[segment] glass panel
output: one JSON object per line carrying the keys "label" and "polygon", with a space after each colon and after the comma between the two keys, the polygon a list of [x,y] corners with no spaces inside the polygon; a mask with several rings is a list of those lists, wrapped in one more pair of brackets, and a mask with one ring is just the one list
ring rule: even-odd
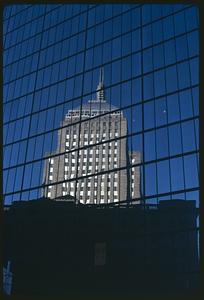
{"label": "glass panel", "polygon": [[184,182],[183,165],[183,158],[174,158],[176,159],[171,159],[170,161],[171,179],[171,185],[172,191],[180,190],[184,189]]}
{"label": "glass panel", "polygon": [[157,189],[156,172],[156,164],[149,164],[145,166],[145,192],[146,196],[153,195],[155,195],[157,193]]}
{"label": "glass panel", "polygon": [[159,193],[168,193],[170,190],[170,185],[169,162],[167,161],[162,161],[157,163],[157,166],[158,190]]}

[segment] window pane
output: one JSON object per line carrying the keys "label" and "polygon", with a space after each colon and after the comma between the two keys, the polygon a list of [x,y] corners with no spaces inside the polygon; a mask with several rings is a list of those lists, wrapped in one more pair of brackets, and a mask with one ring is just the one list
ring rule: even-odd
{"label": "window pane", "polygon": [[167,156],[168,156],[168,150],[169,152],[168,145],[168,135],[167,128],[162,128],[157,130],[156,129],[156,134],[157,152],[157,158],[161,158]]}
{"label": "window pane", "polygon": [[190,122],[186,122],[182,123],[182,131],[183,143],[184,151],[190,151],[195,150],[195,141],[194,126],[193,121],[188,121]]}
{"label": "window pane", "polygon": [[188,156],[184,156],[184,161],[185,179],[185,187],[188,188],[198,187],[198,174],[197,169],[196,156],[194,155],[186,155]]}
{"label": "window pane", "polygon": [[153,128],[155,126],[154,111],[154,102],[150,101],[152,102],[145,103],[144,106],[144,128],[146,129]]}
{"label": "window pane", "polygon": [[184,183],[183,166],[183,158],[175,158],[177,159],[172,159],[170,160],[171,178],[171,183],[172,191],[180,190],[184,189]]}
{"label": "window pane", "polygon": [[145,166],[145,192],[146,196],[153,195],[157,193],[157,189],[156,174],[156,164],[149,164]]}
{"label": "window pane", "polygon": [[177,125],[169,126],[169,139],[170,155],[176,155],[182,152],[181,135],[181,130],[180,125],[176,124]]}
{"label": "window pane", "polygon": [[181,116],[182,119],[188,118],[192,117],[193,114],[192,99],[191,91],[189,90],[182,92],[179,94],[180,98],[180,102]]}
{"label": "window pane", "polygon": [[166,99],[164,98],[162,98],[155,101],[156,120],[156,126],[160,126],[166,124],[167,122],[167,110]]}
{"label": "window pane", "polygon": [[151,160],[155,160],[156,158],[155,136],[155,131],[147,132],[145,135],[145,160],[147,161]]}
{"label": "window pane", "polygon": [[157,167],[158,185],[158,192],[161,193],[166,193],[170,191],[170,185],[169,162],[167,161],[162,161],[157,163]]}

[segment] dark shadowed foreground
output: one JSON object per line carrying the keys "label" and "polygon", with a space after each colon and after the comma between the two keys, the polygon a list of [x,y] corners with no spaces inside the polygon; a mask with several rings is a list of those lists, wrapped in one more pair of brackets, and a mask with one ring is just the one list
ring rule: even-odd
{"label": "dark shadowed foreground", "polygon": [[12,294],[19,295],[118,295],[176,294],[195,293],[198,288],[198,243],[196,227],[196,210],[194,201],[184,201],[180,200],[168,201],[162,201],[157,205],[149,205],[145,207],[141,205],[107,206],[76,205],[71,201],[56,201],[45,199],[35,201],[23,202],[17,202],[5,211],[6,246],[4,259],[6,264],[11,260],[11,271],[13,275]]}

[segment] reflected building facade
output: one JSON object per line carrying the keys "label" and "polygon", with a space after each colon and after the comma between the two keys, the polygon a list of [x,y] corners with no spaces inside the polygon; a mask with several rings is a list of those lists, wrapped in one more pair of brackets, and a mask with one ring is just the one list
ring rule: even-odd
{"label": "reflected building facade", "polygon": [[131,198],[140,198],[140,166],[129,169],[131,164],[140,164],[140,152],[135,151],[131,153],[128,149],[127,137],[128,127],[127,119],[123,116],[123,112],[106,101],[105,93],[103,69],[100,69],[100,77],[96,92],[96,99],[90,100],[86,103],[72,110],[69,110],[58,132],[58,146],[56,152],[48,155],[50,156],[65,153],[64,155],[57,155],[46,160],[44,171],[44,184],[48,187],[44,189],[44,196],[53,199],[68,195],[73,196],[83,204],[98,204],[125,201]]}

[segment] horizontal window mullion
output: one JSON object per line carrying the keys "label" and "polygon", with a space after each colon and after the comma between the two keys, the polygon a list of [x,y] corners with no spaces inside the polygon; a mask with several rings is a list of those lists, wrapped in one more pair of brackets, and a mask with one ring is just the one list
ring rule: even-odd
{"label": "horizontal window mullion", "polygon": [[29,5],[29,6],[24,8],[16,13],[6,18],[4,18],[4,22],[5,21],[15,16],[20,13],[21,13],[26,10],[30,8],[32,5],[33,4]]}
{"label": "horizontal window mullion", "polygon": [[[55,158],[56,157],[71,153],[81,151],[79,150],[91,149],[98,146],[107,144],[125,139],[131,138],[142,134],[147,132],[154,131],[154,130],[169,127],[165,125],[163,126],[164,125],[152,129],[148,129],[143,131],[137,132],[123,136],[118,137],[102,141],[98,143],[75,148],[71,150],[58,153],[52,153],[48,156],[37,159],[12,166],[3,169],[3,172],[4,171],[32,163],[38,162],[45,159],[45,160],[49,157]],[[182,152],[179,154],[167,156],[153,160],[150,161],[146,161],[138,164],[130,165],[133,167],[137,166],[141,166],[145,164],[150,164],[166,160],[172,158],[183,157],[181,156],[197,153],[199,153],[199,150],[191,150],[193,151]],[[183,121],[178,121],[173,123],[168,126],[170,126],[182,123],[188,121],[193,120],[198,118],[191,118]],[[7,146],[17,143],[18,142],[16,142],[6,145]],[[63,128],[68,128],[71,126],[66,126],[62,128],[65,129]],[[25,139],[24,140],[30,139],[30,137]],[[45,133],[41,134],[39,135],[44,135]],[[32,136],[33,139],[36,136]]]}
{"label": "horizontal window mullion", "polygon": [[[125,107],[121,108],[119,108],[110,112],[96,116],[89,118],[80,120],[74,123],[73,123],[63,126],[53,129],[51,129],[42,133],[39,133],[20,140],[19,140],[3,145],[5,147],[10,145],[13,144],[24,141],[28,139],[33,138],[56,131],[62,129],[74,126],[78,124],[86,122],[95,119],[100,119],[101,117],[108,116],[112,113],[125,110],[126,109],[134,107],[141,105],[142,102],[139,103],[131,104]],[[136,133],[139,134],[144,133],[152,131],[156,129],[159,129],[164,128],[168,126],[175,125],[179,123],[185,122],[197,119],[199,119],[199,115],[196,115],[191,117],[182,119],[177,121],[171,122],[169,122],[163,125],[157,126],[150,128],[143,130],[145,131],[140,131]],[[150,102],[153,100],[148,100],[145,102],[144,103]],[[11,123],[15,121],[10,122]],[[159,97],[162,98],[164,97]]]}
{"label": "horizontal window mullion", "polygon": [[[160,67],[152,71],[149,71],[144,73],[137,76],[131,77],[131,79],[138,79],[142,78],[146,75],[149,75],[155,72],[164,70],[168,68],[173,66],[177,66],[178,64],[192,60],[199,57],[199,55],[195,55],[191,57],[181,60],[181,61],[170,64],[167,66]],[[69,79],[75,78],[76,76],[76,75],[74,75],[69,77],[50,84],[44,87],[39,88],[34,90],[34,92],[30,92],[17,97],[10,100],[6,102],[4,102],[4,105],[11,102],[21,98],[22,96],[24,97],[32,94],[42,90],[46,88],[51,87],[57,84],[62,83]],[[88,70],[84,72],[77,73],[77,75],[78,76],[88,73],[95,70],[99,69],[99,67],[97,66],[90,70]],[[123,59],[127,58],[132,56],[132,54],[136,54],[139,52],[134,52],[136,53],[129,54],[123,57]],[[110,62],[103,64],[101,64],[101,67],[106,67],[104,66],[110,65]],[[119,61],[122,59],[118,58],[116,59],[111,61],[111,63],[114,62]],[[119,84],[118,82],[117,84],[111,85],[111,84],[106,86],[107,89],[115,85]],[[86,96],[90,94],[92,94],[93,91],[90,92],[81,96]],[[38,70],[30,73],[29,75],[32,75],[33,73],[37,73],[39,71]],[[129,81],[131,80],[129,79],[125,80],[120,82],[121,83]],[[24,75],[23,77],[27,77],[28,75]],[[14,83],[17,80],[13,80]]]}
{"label": "horizontal window mullion", "polygon": [[[82,176],[75,178],[71,178],[67,180],[60,181],[55,183],[51,183],[34,187],[32,187],[20,190],[14,192],[6,193],[5,192],[4,197],[20,193],[27,192],[41,188],[39,189],[41,189],[45,188],[49,186],[55,186],[61,184],[65,182],[77,182],[78,180],[90,178],[96,176],[96,174],[89,174],[91,175]],[[168,196],[177,194],[190,192],[195,191],[199,191],[199,187],[194,187],[196,188],[191,188],[174,191],[169,192],[165,193],[154,194],[149,196],[143,196],[139,198],[136,198],[135,201],[146,199],[150,199],[155,198]],[[113,172],[120,171],[118,167],[117,170],[110,171],[100,172],[97,173],[97,176],[102,175],[109,174]],[[120,204],[128,202],[126,201],[128,200],[124,200],[120,201]],[[125,168],[123,167],[124,168],[119,168],[122,170]]]}
{"label": "horizontal window mullion", "polygon": [[[155,194],[147,196],[143,196],[139,198],[133,198],[130,202],[130,203],[133,202],[140,200],[146,200],[154,198],[163,197],[174,195],[182,193],[186,193],[195,191],[199,191],[199,187],[194,187],[196,188],[181,189],[183,190],[171,191],[171,192]],[[127,201],[125,200],[118,203],[119,205],[123,203],[127,203]],[[152,205],[148,203],[144,203],[144,206],[147,206]],[[113,203],[108,204],[111,205],[113,205]],[[157,205],[158,204],[151,204],[153,205]],[[187,199],[186,201],[188,201]],[[115,204],[117,204],[116,202]]]}
{"label": "horizontal window mullion", "polygon": [[[5,35],[14,31],[24,26],[41,17],[45,14],[47,15],[52,12],[59,9],[60,8],[64,5],[70,4],[68,3],[66,4],[58,4],[59,7],[56,7],[52,9],[47,12],[46,12],[40,16],[36,17],[30,21],[23,24],[15,28],[4,34]],[[56,25],[51,26],[45,30],[43,31],[46,31],[48,29],[53,28],[53,26],[56,26],[62,24],[63,22],[73,18],[83,13],[91,10],[97,6],[99,5],[95,5],[95,7],[91,8],[89,8],[85,10],[70,17],[69,17],[63,21],[60,22],[55,24]],[[9,18],[5,19],[5,21],[11,18],[10,16]],[[46,6],[49,3],[45,3]],[[72,4],[71,2],[70,5]]]}
{"label": "horizontal window mullion", "polygon": [[[30,23],[34,21],[35,21],[40,18],[44,15],[50,14],[49,13],[54,11],[55,10],[59,9],[59,7],[55,8],[57,7],[54,8],[51,10],[47,12],[46,11],[41,15],[36,17],[21,25],[16,27],[15,28],[11,30],[6,33],[4,33],[4,36],[13,32],[16,30],[18,30],[22,27],[29,24]],[[59,4],[60,7],[65,4]],[[46,2],[44,5],[46,6]],[[6,48],[7,49],[10,47]]]}
{"label": "horizontal window mullion", "polygon": [[[73,98],[67,101],[67,100],[64,101],[54,105],[52,105],[48,107],[34,112],[30,114],[30,113],[18,118],[14,119],[10,121],[5,122],[3,125],[6,125],[15,121],[21,120],[22,119],[31,115],[35,115],[36,114],[59,106],[73,101],[78,99],[80,97],[73,97]],[[185,88],[180,89],[177,91],[167,93],[163,95],[158,96],[139,102],[133,105],[139,105],[142,103],[147,103],[153,101],[151,100],[156,100],[164,97],[173,95],[178,93],[179,92],[187,91],[188,89],[192,89],[200,86],[198,85],[200,84],[194,84],[196,85],[192,85]],[[121,83],[116,83],[109,86],[109,88],[111,88],[119,85],[133,80],[138,79],[138,76],[134,76],[136,77],[131,77],[131,79],[129,79],[119,82]],[[4,105],[11,103],[25,96],[33,94],[33,92],[31,92],[24,96],[21,96],[15,99],[12,99],[4,103]],[[86,97],[93,94],[90,92],[85,94],[84,93],[83,97]],[[37,91],[43,90],[45,88],[41,88]],[[126,106],[123,108],[127,108],[130,106]]]}
{"label": "horizontal window mullion", "polygon": [[[26,140],[26,139],[40,136],[44,134],[50,133],[54,131],[75,125],[86,122],[92,120],[100,118],[105,116],[109,116],[112,113],[125,110],[125,109],[141,105],[141,103],[147,103],[145,102],[140,102],[138,103],[132,104],[122,108],[123,109],[119,108],[110,112],[105,113],[100,115],[95,116],[90,118],[79,120],[73,123],[63,126],[53,129],[47,131],[43,133],[36,134],[26,138],[10,143],[3,145],[6,146],[19,142]],[[189,118],[185,118],[181,120],[169,123],[155,127],[147,129],[143,130],[145,131],[140,131],[140,133],[144,132],[148,132],[153,130],[163,128],[168,126],[166,125],[174,125],[179,123],[182,122],[193,120],[197,118],[199,118],[199,116],[194,116]],[[150,100],[146,101],[149,102],[150,102]],[[15,121],[10,122],[11,123]]]}
{"label": "horizontal window mullion", "polygon": [[[178,10],[179,11],[173,12],[167,15],[146,23],[147,24],[142,24],[142,28],[146,26],[150,25],[156,22],[164,19],[170,16],[172,16],[178,13],[190,8],[194,6],[195,5],[190,5],[186,7]],[[97,26],[102,24],[109,20],[113,19],[135,9],[135,7],[133,7],[124,12],[122,12],[119,14],[118,14],[115,16],[107,18],[107,19],[90,26],[86,28],[89,29],[94,28],[97,24]],[[41,31],[41,33],[42,33],[55,27],[62,24],[67,21],[70,20],[76,16],[77,16],[85,12],[95,8],[95,7],[86,10],[66,19],[65,20],[54,25],[49,27],[50,28]],[[26,39],[22,41],[13,45],[12,46],[5,49],[6,50],[11,48],[12,47],[17,45],[22,42],[28,40]],[[50,11],[45,13],[46,14],[48,14],[53,11],[59,8],[57,7]],[[141,4],[136,7],[144,6],[143,5],[145,4]],[[140,26],[136,27],[139,28],[140,28]],[[65,5],[67,4],[63,4],[61,5]],[[31,36],[34,37],[35,35]],[[14,28],[13,32],[15,30]],[[8,31],[7,35],[9,33]]]}
{"label": "horizontal window mullion", "polygon": [[[56,61],[55,62],[42,67],[38,69],[38,71],[43,70],[56,64],[67,60],[77,55],[78,55],[95,48],[99,46],[103,46],[104,43],[111,41],[115,39],[110,39],[106,41],[93,46],[88,48],[84,51],[85,50],[81,50],[65,58],[60,59]],[[158,46],[175,39],[175,37],[171,38],[167,39],[169,40],[162,41],[150,46],[145,47],[139,50],[131,52],[131,54],[127,54],[115,59],[111,60],[111,62],[117,62],[118,61],[124,58],[126,58],[135,54],[139,54],[143,51],[145,51],[157,46]],[[69,39],[70,38],[66,38],[61,41],[54,44],[41,49],[21,59],[11,63],[12,64],[13,64],[34,55],[39,52],[43,51],[57,44]],[[36,72],[37,71],[33,71],[29,73],[18,77],[16,77],[16,78],[6,82],[4,82],[5,85],[9,84],[16,81],[16,80],[21,79]],[[195,31],[197,31],[197,29],[193,29],[193,30],[187,32],[180,35],[176,36],[176,38],[184,36]],[[181,60],[178,62],[183,62],[186,60],[194,58],[198,56],[199,55],[195,55],[186,59]],[[85,32],[87,30],[83,30],[77,34],[75,34],[69,37],[71,38],[77,35]],[[135,33],[133,32],[138,30],[137,29],[132,31],[131,30],[126,33],[119,36],[120,37],[129,33]],[[157,68],[152,71],[148,71],[151,72],[159,70],[161,68]],[[91,70],[93,70],[98,67],[93,68],[85,71],[88,72]],[[170,65],[164,65],[167,66],[172,66],[172,64],[168,64]],[[109,64],[110,62],[108,62],[103,65]],[[4,67],[5,68],[11,64],[9,64]],[[73,77],[73,76],[66,78],[68,79]],[[148,74],[147,71],[144,75]],[[82,73],[78,73],[79,75]]]}
{"label": "horizontal window mullion", "polygon": [[[50,28],[45,29],[44,28],[41,32],[34,35],[32,37],[28,37],[28,38],[9,47],[4,49],[4,51],[6,51],[19,44],[24,42],[25,41],[29,40],[29,39],[34,37],[47,31],[48,31],[53,28],[64,23],[69,20],[70,20],[75,17],[79,15],[84,13],[85,12],[89,11],[91,9],[88,9],[75,15],[64,20],[65,21],[60,22],[55,25],[48,27]],[[107,19],[108,20],[102,21],[100,22],[95,25],[93,25],[87,28],[86,30],[89,29],[94,28],[96,25],[100,25],[109,20],[114,18],[116,17],[111,17]],[[131,8],[127,11],[123,12],[119,15],[117,15],[117,17],[125,13],[134,9],[135,8]],[[49,12],[48,12],[44,14],[49,14]],[[77,34],[79,34],[78,32]],[[75,33],[74,35],[76,35]]]}
{"label": "horizontal window mullion", "polygon": [[[54,25],[46,29],[41,30],[40,32],[36,33],[21,41],[16,43],[13,45],[3,49],[5,50],[3,51],[9,51],[10,49],[15,47],[18,46],[18,45],[30,40],[31,39],[38,36],[39,35],[43,34],[44,32],[48,31],[53,28],[56,27],[56,26],[62,24],[60,23],[56,25]],[[86,10],[84,11],[79,13],[71,17],[70,17],[63,21],[61,22],[63,23],[76,17],[77,16],[79,16],[84,13],[88,11]],[[69,38],[70,38],[84,31],[85,30],[81,31],[70,36]],[[44,17],[47,13],[48,15],[50,11],[46,13],[45,13],[38,18],[40,18]],[[50,45],[48,46],[51,46],[57,44],[55,43]],[[60,42],[64,40],[66,39],[61,39],[63,40],[57,41]],[[54,9],[51,11],[52,12]],[[43,47],[42,50],[44,49]],[[31,23],[30,21],[29,23]]]}
{"label": "horizontal window mullion", "polygon": [[[70,36],[70,37],[62,39],[61,40],[43,48],[41,49],[43,50],[63,41],[68,39],[74,36],[84,32],[88,30],[86,29],[83,30]],[[139,29],[140,27],[139,25],[136,29],[135,27],[134,30],[130,30],[124,33],[117,35],[113,38],[108,39],[102,42],[97,44],[97,46],[98,46],[115,38]],[[29,39],[34,37],[46,31],[50,30],[50,28],[52,28],[56,27],[54,26],[41,32],[28,38]],[[106,20],[99,23],[96,25],[99,25],[113,18],[111,17]],[[25,40],[18,43],[10,47],[11,48],[27,40],[26,38]],[[141,26],[143,27],[149,24],[151,24],[159,20],[156,20],[156,21],[148,23]],[[15,61],[10,63],[4,66],[5,67],[10,65],[18,61],[18,60]],[[25,58],[38,52],[40,51],[37,51],[24,57]],[[186,34],[187,33],[183,33],[178,35],[175,37],[179,37]],[[193,31],[198,30],[198,28],[188,31],[188,33],[189,33]],[[155,46],[160,44],[164,42],[163,41],[154,44]],[[142,48],[145,50],[152,47],[153,46],[149,46],[145,48]],[[168,39],[167,39],[164,41],[168,41],[175,38],[173,37]],[[95,25],[92,25],[92,26],[87,29],[91,29],[95,27]],[[131,10],[135,10],[133,9],[128,9],[130,10],[123,12],[125,13]],[[3,51],[8,50],[9,50],[9,48],[7,48]],[[86,49],[88,50],[92,48],[92,47],[88,48]],[[163,17],[161,18],[166,18],[167,16]],[[80,13],[81,14],[85,12]],[[64,22],[63,20],[62,24]],[[175,14],[170,14],[173,15]],[[185,9],[187,9],[186,7]],[[169,14],[168,16],[170,16]],[[65,21],[67,21],[66,19]],[[23,59],[22,57],[21,59]]]}

